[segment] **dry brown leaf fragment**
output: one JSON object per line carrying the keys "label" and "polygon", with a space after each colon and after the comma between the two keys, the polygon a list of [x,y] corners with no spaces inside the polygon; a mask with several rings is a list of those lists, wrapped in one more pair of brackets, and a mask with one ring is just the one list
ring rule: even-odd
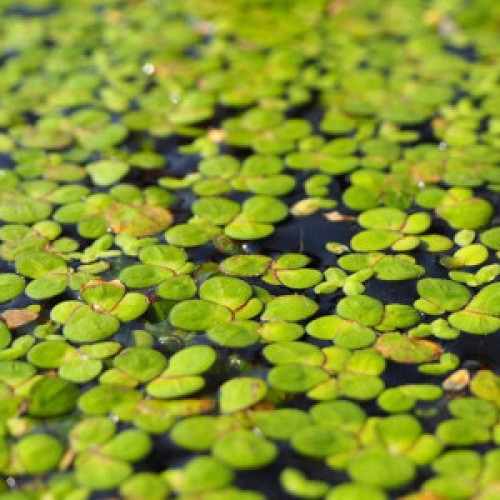
{"label": "dry brown leaf fragment", "polygon": [[0,318],[4,321],[8,328],[14,329],[34,321],[38,318],[39,313],[28,309],[11,309],[7,310],[0,314]]}
{"label": "dry brown leaf fragment", "polygon": [[445,390],[452,391],[460,391],[467,387],[470,382],[470,374],[468,370],[464,369],[459,369],[453,373],[444,380],[442,385]]}
{"label": "dry brown leaf fragment", "polygon": [[339,222],[352,221],[356,220],[356,217],[351,215],[343,214],[337,211],[333,211],[324,214],[326,219],[332,222]]}

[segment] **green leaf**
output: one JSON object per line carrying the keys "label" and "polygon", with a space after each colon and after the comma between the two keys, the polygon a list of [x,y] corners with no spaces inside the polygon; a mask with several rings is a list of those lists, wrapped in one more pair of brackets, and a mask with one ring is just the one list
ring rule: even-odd
{"label": "green leaf", "polygon": [[368,449],[361,452],[349,463],[348,472],[351,478],[356,481],[366,485],[390,489],[398,488],[412,481],[415,475],[415,467],[410,461],[403,457],[391,454],[382,450],[373,449],[373,450]]}
{"label": "green leaf", "polygon": [[87,488],[98,490],[107,490],[118,486],[133,473],[133,468],[126,462],[91,453],[92,452],[84,452],[75,459],[75,475],[78,482]]}
{"label": "green leaf", "polygon": [[0,302],[8,302],[22,293],[25,287],[25,281],[23,277],[15,274],[9,273],[0,273]]}
{"label": "green leaf", "polygon": [[220,408],[222,413],[231,413],[243,410],[260,402],[265,396],[267,392],[267,386],[263,380],[251,377],[239,377],[225,382],[220,388]]}
{"label": "green leaf", "polygon": [[295,322],[305,319],[314,314],[318,309],[318,305],[313,301],[305,296],[293,295],[284,295],[275,298],[268,302],[262,317],[263,320],[278,320]]}
{"label": "green leaf", "polygon": [[287,468],[282,471],[280,478],[280,483],[285,491],[295,496],[302,498],[323,498],[329,489],[328,483],[321,481],[313,480],[309,480],[302,474],[300,470]]}
{"label": "green leaf", "polygon": [[129,171],[129,166],[125,163],[121,161],[105,160],[91,163],[86,166],[86,168],[90,175],[94,184],[100,186],[107,186],[115,183],[122,179]]}
{"label": "green leaf", "polygon": [[23,469],[26,474],[41,474],[56,469],[63,455],[64,448],[59,440],[51,436],[43,434],[33,434],[23,438],[14,446],[14,453],[18,455],[19,460]]}
{"label": "green leaf", "polygon": [[62,415],[72,412],[75,407],[79,392],[75,385],[70,382],[54,377],[44,377],[32,386],[30,393],[30,398],[28,410],[31,415],[41,417],[49,417]]}
{"label": "green leaf", "polygon": [[415,306],[427,314],[437,315],[447,311],[456,311],[465,305],[470,299],[471,295],[468,289],[462,285],[451,281],[437,278],[424,278],[417,283],[417,290],[421,298],[415,302]]}
{"label": "green leaf", "polygon": [[194,299],[184,301],[174,306],[170,313],[169,319],[174,327],[189,330],[204,330],[223,322],[231,321],[231,312],[226,308],[218,304],[204,300]]}
{"label": "green leaf", "polygon": [[238,469],[256,469],[261,468],[271,463],[275,458],[277,454],[277,449],[275,445],[263,438],[256,435],[248,430],[241,429],[230,432],[216,441],[213,447],[213,455],[231,467]]}
{"label": "green leaf", "polygon": [[293,448],[299,453],[303,455],[317,458],[326,457],[331,455],[344,453],[354,449],[358,446],[355,438],[342,430],[338,428],[316,424],[303,428],[294,435],[291,441]]}

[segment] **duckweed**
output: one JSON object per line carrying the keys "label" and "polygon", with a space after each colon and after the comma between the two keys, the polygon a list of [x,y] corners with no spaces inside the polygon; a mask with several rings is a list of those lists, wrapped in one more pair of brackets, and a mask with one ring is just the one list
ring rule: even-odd
{"label": "duckweed", "polygon": [[87,499],[96,498],[208,500],[321,499],[491,499],[499,497],[500,390],[498,337],[500,328],[500,230],[498,226],[500,168],[498,103],[499,15],[494,0],[469,1],[326,0],[257,2],[73,0],[2,1],[0,7],[0,363],[0,499]]}

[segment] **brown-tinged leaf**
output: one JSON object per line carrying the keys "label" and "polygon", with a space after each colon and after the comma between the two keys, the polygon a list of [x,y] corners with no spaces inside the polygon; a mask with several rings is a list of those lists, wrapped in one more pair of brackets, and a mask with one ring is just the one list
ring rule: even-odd
{"label": "brown-tinged leaf", "polygon": [[138,205],[134,205],[118,202],[112,204],[106,209],[105,216],[107,224],[115,233],[138,237],[150,236],[166,229],[172,224],[173,218],[170,212],[166,209],[160,206]]}
{"label": "brown-tinged leaf", "polygon": [[39,313],[28,309],[11,309],[7,310],[0,314],[0,318],[4,321],[8,328],[14,329],[34,321],[38,318]]}
{"label": "brown-tinged leaf", "polygon": [[375,346],[376,350],[386,358],[399,363],[420,363],[432,361],[438,359],[443,352],[443,348],[437,343],[424,339],[418,339],[410,338],[400,333],[392,332],[381,335],[377,340]]}

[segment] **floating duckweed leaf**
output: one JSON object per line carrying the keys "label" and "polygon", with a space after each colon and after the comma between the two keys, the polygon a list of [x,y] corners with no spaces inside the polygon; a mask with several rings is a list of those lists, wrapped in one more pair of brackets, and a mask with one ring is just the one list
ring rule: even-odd
{"label": "floating duckweed leaf", "polygon": [[310,413],[313,420],[318,423],[325,425],[331,425],[349,432],[356,432],[360,430],[366,418],[365,412],[355,403],[348,401],[338,400],[318,403],[312,407]]}
{"label": "floating duckweed leaf", "polygon": [[500,401],[500,377],[496,376],[493,372],[486,370],[480,370],[474,377],[471,382],[470,387],[473,394],[482,399],[498,404]]}
{"label": "floating duckweed leaf", "polygon": [[228,465],[237,469],[254,469],[264,467],[273,461],[277,454],[277,449],[274,444],[248,430],[239,429],[229,433],[217,440],[213,447],[213,454],[218,458]]}
{"label": "floating duckweed leaf", "polygon": [[221,271],[228,275],[242,277],[250,277],[259,276],[265,273],[272,259],[268,257],[260,255],[235,255],[237,256],[230,257],[221,262],[220,267]]}
{"label": "floating duckweed leaf", "polygon": [[0,363],[0,380],[11,386],[17,386],[22,384],[31,378],[36,373],[36,369],[28,363],[20,361],[1,360]]}
{"label": "floating duckweed leaf", "polygon": [[452,188],[440,201],[436,209],[436,213],[450,224],[454,229],[478,229],[486,225],[493,215],[493,209],[490,203],[484,199],[473,197],[471,191],[463,188]]}
{"label": "floating duckweed leaf", "polygon": [[91,417],[85,419],[78,423],[72,428],[69,436],[72,449],[77,451],[81,451],[91,447],[92,446],[104,443],[113,437],[116,426],[112,421],[104,417]]}
{"label": "floating duckweed leaf", "polygon": [[405,212],[392,208],[378,208],[376,209],[368,210],[364,212],[359,216],[358,221],[362,227],[370,229],[378,229],[399,230],[405,222],[407,218]]}
{"label": "floating duckweed leaf", "polygon": [[438,363],[425,363],[419,366],[418,370],[422,373],[432,375],[440,375],[445,374],[455,369],[458,365],[460,360],[455,354],[449,353],[445,353],[440,356]]}
{"label": "floating duckweed leaf", "polygon": [[125,163],[120,161],[102,160],[100,161],[88,164],[86,168],[90,175],[94,184],[100,186],[107,186],[115,183],[122,179],[129,171],[129,166]]}
{"label": "floating duckweed leaf", "polygon": [[201,451],[210,449],[218,437],[219,433],[227,429],[231,422],[225,423],[213,416],[204,415],[202,416],[196,416],[184,419],[175,424],[171,433],[171,437],[175,444],[184,448],[191,450]]}
{"label": "floating duckweed leaf", "polygon": [[120,321],[131,321],[144,313],[149,305],[148,299],[144,295],[136,293],[125,293],[125,286],[119,281],[107,282],[103,280],[92,280],[81,287],[80,292],[87,304],[76,301],[61,302],[52,309],[51,316],[53,320],[64,324],[63,332],[69,340],[80,343],[101,341],[111,336],[119,329]]}
{"label": "floating duckweed leaf", "polygon": [[206,224],[191,222],[193,223],[179,224],[174,226],[166,232],[165,237],[170,244],[186,247],[194,247],[202,245],[209,241],[220,232],[220,229],[214,226],[210,226]]}
{"label": "floating duckweed leaf", "polygon": [[459,282],[464,283],[471,287],[477,287],[492,281],[496,279],[500,274],[500,265],[496,264],[490,264],[492,265],[487,265],[478,270],[475,274],[463,271],[450,271],[449,275],[452,280]]}
{"label": "floating duckweed leaf", "polygon": [[120,487],[120,493],[125,499],[136,500],[146,499],[147,498],[153,500],[162,500],[167,496],[169,489],[166,483],[159,477],[153,473],[141,472],[134,475],[122,483]]}
{"label": "floating duckweed leaf", "polygon": [[105,217],[107,224],[115,233],[138,237],[149,236],[164,230],[172,224],[173,218],[170,212],[166,209],[160,206],[138,205],[132,205],[118,202],[110,205],[106,208]]}
{"label": "floating duckweed leaf", "polygon": [[200,390],[205,384],[203,377],[199,376],[211,368],[215,361],[216,355],[211,347],[201,345],[188,347],[176,353],[170,360],[168,368],[158,377],[149,382],[146,388],[147,393],[154,397],[166,399],[187,396]]}
{"label": "floating duckweed leaf", "polygon": [[347,372],[339,374],[338,383],[339,393],[349,398],[363,401],[375,398],[385,387],[384,382],[379,377],[368,374]]}
{"label": "floating duckweed leaf", "polygon": [[110,440],[105,443],[103,443],[100,450],[102,454],[113,458],[128,461],[135,461],[139,460],[148,454],[151,447],[151,441],[149,435],[142,431],[135,429],[128,429],[116,435]]}
{"label": "floating duckweed leaf", "polygon": [[2,350],[6,348],[10,343],[12,339],[11,333],[9,329],[6,324],[2,321],[0,321],[0,350]]}
{"label": "floating duckweed leaf", "polygon": [[376,350],[386,358],[401,363],[419,363],[428,362],[439,358],[443,351],[442,347],[435,343],[424,339],[414,339],[398,333],[385,333],[378,338],[375,344]]}
{"label": "floating duckweed leaf", "polygon": [[23,195],[15,191],[5,190],[0,190],[0,219],[7,223],[24,224],[29,224],[44,220],[50,216],[52,209],[50,203]]}
{"label": "floating duckweed leaf", "polygon": [[67,265],[63,258],[46,252],[28,252],[23,254],[20,258],[16,260],[16,267],[17,271],[27,277],[35,279],[43,277],[48,273],[57,271],[63,274],[67,269]]}
{"label": "floating duckweed leaf", "polygon": [[317,366],[321,366],[324,361],[324,355],[318,347],[304,342],[288,342],[284,341],[269,345],[265,347],[263,353],[267,360],[274,364],[301,363],[305,365]]}
{"label": "floating duckweed leaf", "polygon": [[175,498],[182,500],[257,500],[286,496],[332,500],[449,499],[493,500],[500,497],[500,436],[496,336],[479,340],[467,334],[490,335],[500,330],[498,196],[500,192],[499,44],[496,2],[343,0],[298,2],[125,2],[6,1],[1,2],[0,111],[0,302],[0,441],[1,497],[6,499],[122,497],[128,500]]}
{"label": "floating duckweed leaf", "polygon": [[170,399],[182,397],[195,393],[204,387],[205,383],[204,379],[199,376],[195,376],[185,375],[187,376],[173,377],[160,377],[150,382],[147,387],[147,393],[151,396],[162,399]]}
{"label": "floating duckweed leaf", "polygon": [[500,291],[500,283],[494,283],[486,286],[476,294],[463,310],[451,314],[449,318],[450,324],[454,327],[468,333],[484,335],[493,333],[500,328],[500,308],[498,298]]}
{"label": "floating duckweed leaf", "polygon": [[272,233],[274,229],[272,224],[283,220],[288,215],[288,208],[284,203],[274,197],[262,195],[257,195],[248,199],[243,203],[240,215],[225,227],[226,234],[232,238],[245,240],[260,239]]}
{"label": "floating duckweed leaf", "polygon": [[483,244],[490,248],[497,251],[500,250],[500,228],[496,227],[482,232],[480,235],[480,239]]}
{"label": "floating duckweed leaf", "polygon": [[76,383],[86,383],[96,378],[102,370],[103,364],[100,360],[86,359],[73,360],[66,363],[61,366],[58,371],[59,376],[64,379]]}
{"label": "floating duckweed leaf", "polygon": [[189,330],[205,330],[221,323],[230,321],[232,316],[231,312],[226,308],[216,303],[205,300],[194,299],[184,301],[174,306],[170,313],[169,319],[174,327]]}
{"label": "floating duckweed leaf", "polygon": [[289,408],[284,408],[271,411],[254,411],[250,417],[254,423],[266,437],[278,440],[286,440],[290,439],[302,428],[310,423],[310,419],[307,413],[297,409]]}
{"label": "floating duckweed leaf", "polygon": [[369,449],[359,453],[350,463],[348,467],[348,472],[352,479],[361,483],[377,487],[390,489],[397,488],[411,481],[415,474],[415,467],[410,461],[403,457],[391,454],[385,451],[375,449],[371,450]]}
{"label": "floating duckweed leaf", "polygon": [[94,443],[79,454],[75,460],[76,476],[78,481],[82,484],[93,489],[107,489],[117,486],[132,473],[132,469],[128,462],[133,462],[141,459],[149,452],[151,444],[149,436],[142,431],[133,429],[124,431],[112,438],[115,429],[107,428],[99,420],[89,421],[95,424],[88,429],[81,429],[84,433],[90,431],[97,422],[101,423],[98,428],[101,432],[97,439],[91,438]]}
{"label": "floating duckweed leaf", "polygon": [[218,490],[230,484],[233,477],[233,473],[231,469],[216,459],[211,457],[201,457],[193,458],[182,470],[170,470],[165,472],[164,475],[175,490],[185,493],[194,492],[205,492],[213,490]]}
{"label": "floating duckweed leaf", "polygon": [[424,212],[420,212],[407,216],[403,211],[393,208],[378,208],[365,211],[359,216],[358,221],[361,226],[368,229],[357,234],[352,238],[351,243],[352,248],[357,251],[375,251],[384,249],[392,245],[393,250],[400,251],[410,250],[419,245],[420,240],[416,237],[411,235],[419,234],[425,232],[430,225],[431,220],[429,215]]}
{"label": "floating duckweed leaf", "polygon": [[383,312],[383,304],[379,301],[368,296],[359,295],[361,296],[353,296],[342,299],[337,306],[337,313],[347,319],[358,321],[367,326],[373,326],[378,324],[382,318]]}
{"label": "floating duckweed leaf", "polygon": [[476,232],[472,230],[465,229],[456,233],[454,238],[454,242],[461,247],[464,247],[472,244],[476,236]]}
{"label": "floating duckweed leaf", "polygon": [[482,244],[472,244],[459,249],[452,257],[443,257],[439,260],[441,264],[450,269],[455,269],[467,266],[476,266],[483,263],[488,257],[488,250]]}
{"label": "floating duckweed leaf", "polygon": [[338,263],[343,269],[350,271],[360,271],[366,269],[373,269],[377,278],[383,280],[401,280],[410,279],[418,277],[424,273],[424,268],[415,264],[415,260],[411,257],[407,255],[387,255],[380,253],[359,254],[353,253],[339,258]]}
{"label": "floating duckweed leaf", "polygon": [[262,324],[259,329],[258,332],[262,339],[267,342],[272,342],[293,341],[299,339],[304,334],[304,330],[302,326],[298,324],[281,321],[269,321]]}
{"label": "floating duckweed leaf", "polygon": [[307,333],[314,337],[322,339],[332,339],[338,346],[355,349],[368,346],[372,344],[376,337],[375,332],[371,329],[354,321],[345,320],[337,316],[324,316],[310,322],[307,326]]}
{"label": "floating duckweed leaf", "polygon": [[253,292],[252,288],[244,281],[236,278],[223,276],[217,276],[204,281],[199,290],[200,298],[220,304],[233,311],[241,308],[244,304],[248,302]]}
{"label": "floating duckweed leaf", "polygon": [[[357,234],[352,238],[350,243],[353,250],[361,252],[371,252],[385,249],[396,243],[401,237],[399,233],[380,230],[374,230],[366,230]],[[407,248],[406,250],[411,250],[417,245],[413,245],[411,248]]]}
{"label": "floating duckweed leaf", "polygon": [[244,220],[249,220],[257,223],[268,224],[276,223],[286,218],[288,211],[287,205],[277,198],[272,196],[264,195],[254,195],[246,200],[241,207],[241,218]]}
{"label": "floating duckweed leaf", "polygon": [[61,415],[72,412],[75,407],[79,394],[77,387],[70,382],[58,378],[44,377],[34,384],[30,392],[30,398],[28,410],[31,415],[41,417],[48,417]]}
{"label": "floating duckweed leaf", "polygon": [[56,469],[63,455],[63,446],[57,439],[51,436],[43,434],[34,434],[23,438],[15,445],[13,452],[17,455],[24,473],[31,474],[41,474]]}
{"label": "floating duckweed leaf", "polygon": [[120,274],[120,279],[128,286],[135,288],[143,288],[161,283],[164,281],[168,282],[167,286],[173,282],[176,274],[182,275],[188,273],[193,269],[193,265],[188,262],[188,257],[185,251],[179,248],[167,245],[147,245],[139,250],[139,259],[144,263],[130,266],[124,269]]}
{"label": "floating duckweed leaf", "polygon": [[192,208],[193,213],[198,216],[207,219],[212,223],[216,225],[224,225],[229,223],[240,211],[239,204],[231,200],[219,197],[205,197],[194,202]]}
{"label": "floating duckweed leaf", "polygon": [[247,347],[252,345],[259,341],[259,335],[257,332],[259,327],[258,323],[242,320],[244,321],[235,321],[228,323],[217,324],[209,329],[207,332],[207,337],[214,342],[224,347],[241,348]]}
{"label": "floating duckweed leaf", "polygon": [[415,307],[421,310],[427,314],[435,315],[442,314],[446,311],[456,311],[465,305],[469,300],[471,295],[467,288],[453,281],[436,278],[424,278],[417,283],[417,290],[421,298],[415,302]]}
{"label": "floating duckweed leaf", "polygon": [[329,484],[322,481],[312,480],[307,479],[299,470],[288,468],[283,470],[280,476],[280,483],[285,491],[295,496],[302,498],[323,498],[329,489]]}
{"label": "floating duckweed leaf", "polygon": [[487,401],[470,397],[466,398],[458,398],[451,401],[449,405],[449,412],[455,417],[476,422],[480,425],[491,426],[497,421],[497,410],[495,406]]}
{"label": "floating duckweed leaf", "polygon": [[481,469],[481,457],[477,452],[470,450],[453,450],[447,452],[433,462],[432,465],[433,470],[443,475],[450,475],[450,476],[466,474],[471,477],[474,477]]}
{"label": "floating duckweed leaf", "polygon": [[262,319],[266,320],[299,321],[307,318],[315,313],[318,309],[318,305],[313,301],[305,296],[293,295],[285,295],[275,298],[266,304],[265,312],[262,315]]}
{"label": "floating duckweed leaf", "polygon": [[48,368],[57,368],[67,360],[77,356],[76,351],[73,347],[66,343],[61,341],[47,341],[36,344],[29,352],[27,357],[29,362],[35,366],[47,369]]}
{"label": "floating duckweed leaf", "polygon": [[405,412],[413,408],[417,401],[430,401],[438,399],[442,396],[442,390],[438,386],[423,384],[411,384],[387,389],[380,395],[377,401],[378,404],[381,408],[390,413],[396,413]]}
{"label": "floating duckweed leaf", "polygon": [[242,410],[251,406],[257,403],[265,397],[267,391],[267,387],[264,381],[256,378],[246,377],[240,377],[228,381],[223,384],[220,389],[220,407],[222,413],[230,413]]}
{"label": "floating duckweed leaf", "polygon": [[119,486],[124,480],[132,474],[132,467],[126,462],[90,453],[79,455],[75,461],[76,477],[79,483],[89,488],[99,490],[104,490]]}
{"label": "floating duckweed leaf", "polygon": [[488,428],[484,426],[468,420],[459,418],[457,419],[451,419],[440,423],[436,431],[437,437],[443,442],[449,445],[458,446],[468,446],[470,445],[484,443],[490,440],[491,436]]}
{"label": "floating duckweed leaf", "polygon": [[301,454],[308,456],[319,458],[349,451],[355,449],[357,445],[356,439],[341,429],[333,427],[315,424],[304,428],[297,432],[293,437],[291,442],[294,449]]}
{"label": "floating duckweed leaf", "polygon": [[330,491],[326,498],[328,500],[362,500],[368,498],[372,500],[386,500],[388,497],[383,491],[373,486],[363,484],[351,483],[345,483],[337,486]]}
{"label": "floating duckweed leaf", "polygon": [[199,165],[199,171],[204,175],[208,177],[216,177],[221,176],[227,178],[232,177],[239,169],[239,164],[235,157],[225,155],[219,156],[202,160]]}
{"label": "floating duckweed leaf", "polygon": [[274,367],[269,373],[268,378],[270,385],[279,390],[292,393],[302,393],[312,389],[319,384],[326,381],[329,377],[325,371],[318,367],[300,364],[291,363],[287,363]]}
{"label": "floating duckweed leaf", "polygon": [[166,361],[162,354],[152,349],[137,347],[126,349],[119,353],[113,360],[113,364],[116,368],[141,382],[146,382],[160,374],[166,365]]}
{"label": "floating duckweed leaf", "polygon": [[216,359],[216,352],[210,346],[200,345],[196,345],[194,346],[186,347],[172,356],[169,361],[169,365],[164,374],[168,376],[191,375],[196,375],[201,374],[208,370],[214,363]]}
{"label": "floating duckweed leaf", "polygon": [[0,302],[6,302],[11,300],[16,297],[21,293],[22,293],[25,287],[25,281],[23,277],[15,274],[9,273],[0,273]]}
{"label": "floating duckweed leaf", "polygon": [[117,406],[124,403],[137,401],[141,399],[141,394],[126,387],[106,384],[95,386],[80,396],[78,400],[78,407],[85,413],[91,415],[104,415],[111,412]]}

